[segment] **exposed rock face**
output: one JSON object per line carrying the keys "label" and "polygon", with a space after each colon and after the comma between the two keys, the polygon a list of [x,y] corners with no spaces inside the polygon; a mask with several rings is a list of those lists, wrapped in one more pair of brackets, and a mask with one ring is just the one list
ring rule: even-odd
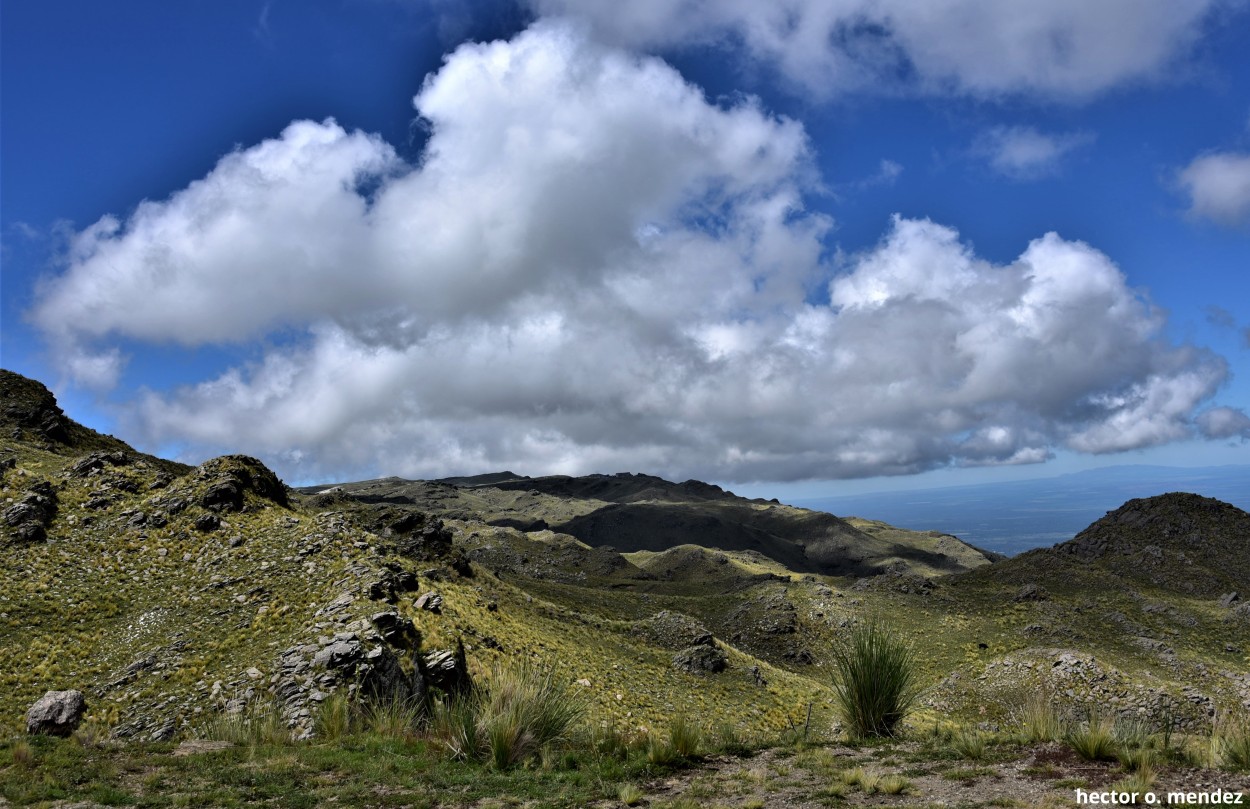
{"label": "exposed rock face", "polygon": [[99,473],[110,466],[124,466],[130,464],[132,460],[131,456],[124,451],[105,452],[101,451],[92,453],[79,459],[69,468],[68,473],[73,478],[85,478]]}
{"label": "exposed rock face", "polygon": [[65,737],[71,735],[81,722],[86,709],[85,695],[76,689],[66,691],[49,691],[31,706],[26,715],[27,733],[50,735]]}
{"label": "exposed rock face", "polygon": [[414,603],[414,609],[423,610],[439,614],[441,611],[443,600],[441,595],[436,592],[429,592],[420,596]]}
{"label": "exposed rock face", "polygon": [[714,644],[708,645],[698,645],[689,647],[678,652],[673,658],[673,666],[680,670],[695,674],[712,673],[718,673],[724,671],[728,665],[728,655]]}
{"label": "exposed rock face", "polygon": [[41,481],[32,485],[23,495],[19,502],[5,509],[0,516],[0,521],[11,529],[13,539],[21,543],[40,542],[46,538],[46,530],[56,515],[58,499],[55,489],[47,481]]}
{"label": "exposed rock face", "polygon": [[423,659],[423,667],[429,685],[438,689],[449,695],[458,695],[467,693],[472,690],[473,684],[468,670],[465,652],[462,642],[453,650],[437,650],[425,655]]}

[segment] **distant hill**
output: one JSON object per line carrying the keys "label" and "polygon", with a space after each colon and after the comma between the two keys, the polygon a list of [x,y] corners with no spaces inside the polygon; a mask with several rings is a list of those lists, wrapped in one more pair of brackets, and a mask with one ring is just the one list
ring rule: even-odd
{"label": "distant hill", "polygon": [[569,535],[590,546],[609,547],[621,552],[662,552],[685,544],[717,550],[757,553],[797,572],[863,576],[898,567],[927,575],[961,572],[992,562],[992,556],[954,538],[928,532],[862,530],[831,514],[783,505],[774,501],[744,499],[715,485],[693,480],[677,483],[644,474],[526,477],[505,473],[433,481],[407,481],[395,478],[303,488],[302,493],[317,494],[332,489],[335,496],[347,496],[364,504],[414,508],[449,519],[478,518],[496,526]]}
{"label": "distant hill", "polygon": [[1122,588],[1150,588],[1208,599],[1245,589],[1250,581],[1250,514],[1228,503],[1190,493],[1172,493],[1129,501],[1080,532],[1075,538],[1050,548],[1029,551],[999,564],[989,578],[1018,582],[1038,582],[1052,588],[1062,588],[1094,573],[1110,575],[1103,578]]}
{"label": "distant hill", "polygon": [[954,535],[981,548],[1010,555],[1066,541],[1100,517],[1130,499],[1180,491],[1194,492],[1250,510],[1250,465],[1192,468],[1139,465],[1120,465],[1031,480],[804,499],[795,504],[842,515],[860,515],[914,530],[935,530]]}

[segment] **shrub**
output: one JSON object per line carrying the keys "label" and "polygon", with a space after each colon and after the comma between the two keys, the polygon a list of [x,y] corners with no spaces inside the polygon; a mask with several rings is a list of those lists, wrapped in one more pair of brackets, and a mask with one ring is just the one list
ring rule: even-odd
{"label": "shrub", "polygon": [[917,696],[916,679],[916,665],[913,650],[884,623],[874,618],[854,627],[845,639],[835,645],[832,651],[836,674],[834,686],[837,708],[852,738],[893,736],[898,726],[908,713]]}

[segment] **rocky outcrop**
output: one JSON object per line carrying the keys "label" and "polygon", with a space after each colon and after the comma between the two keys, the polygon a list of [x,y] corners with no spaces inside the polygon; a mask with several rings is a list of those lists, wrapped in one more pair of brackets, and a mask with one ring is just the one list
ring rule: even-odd
{"label": "rocky outcrop", "polygon": [[1014,709],[1022,694],[1044,692],[1059,712],[1071,719],[1087,718],[1091,713],[1141,723],[1155,730],[1169,725],[1173,730],[1192,732],[1208,730],[1218,707],[1212,695],[1196,685],[1168,686],[1161,683],[1155,685],[1102,662],[1092,655],[1073,649],[1032,649],[1009,654],[987,664],[982,673],[973,678],[960,671],[950,675],[929,692],[925,703],[941,712],[981,710],[984,706],[1006,706],[1009,711]]}
{"label": "rocky outcrop", "polygon": [[31,706],[26,715],[26,728],[28,734],[40,734],[67,737],[73,733],[81,722],[86,710],[85,694],[77,690],[49,691]]}
{"label": "rocky outcrop", "polygon": [[286,487],[273,472],[257,459],[242,455],[228,455],[209,460],[196,469],[195,479],[206,483],[198,498],[198,505],[214,511],[243,511],[245,504],[244,492],[251,492],[263,499],[284,507],[289,505]]}
{"label": "rocky outcrop", "polygon": [[70,444],[70,422],[59,407],[53,394],[43,384],[6,370],[0,369],[0,400],[6,404],[0,414],[0,423],[7,427],[7,436],[15,440],[31,437],[47,442],[59,444]]}
{"label": "rocky outcrop", "polygon": [[695,645],[682,650],[675,654],[672,661],[674,668],[693,674],[720,673],[728,667],[728,657],[725,651],[721,649],[712,642],[705,645]]}
{"label": "rocky outcrop", "polygon": [[0,521],[10,530],[13,540],[20,543],[42,542],[46,537],[46,532],[57,512],[58,496],[51,484],[45,481],[39,481],[28,488],[17,503],[5,509],[0,516]]}

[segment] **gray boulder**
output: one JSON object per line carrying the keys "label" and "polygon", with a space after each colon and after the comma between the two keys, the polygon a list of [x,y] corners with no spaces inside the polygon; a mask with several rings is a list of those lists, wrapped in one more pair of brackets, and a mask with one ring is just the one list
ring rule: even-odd
{"label": "gray boulder", "polygon": [[76,689],[65,691],[49,691],[31,706],[26,715],[27,733],[69,737],[81,722],[86,709],[85,695]]}
{"label": "gray boulder", "polygon": [[694,674],[711,673],[718,673],[724,671],[727,667],[728,655],[721,649],[713,645],[695,645],[679,651],[672,659],[674,668]]}

